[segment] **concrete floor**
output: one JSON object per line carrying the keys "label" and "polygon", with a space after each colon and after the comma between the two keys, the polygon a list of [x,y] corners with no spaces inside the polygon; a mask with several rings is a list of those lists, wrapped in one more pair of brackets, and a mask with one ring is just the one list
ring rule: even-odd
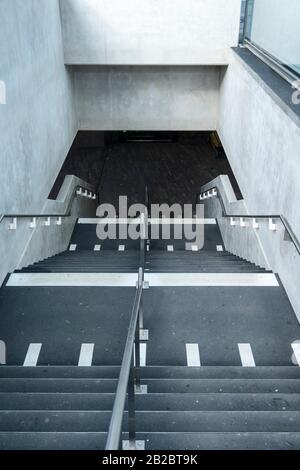
{"label": "concrete floor", "polygon": [[195,203],[195,198],[202,185],[206,184],[220,174],[228,174],[239,198],[241,195],[230,166],[226,158],[215,158],[215,152],[209,143],[209,132],[183,132],[179,134],[178,142],[170,143],[110,143],[103,147],[87,147],[86,141],[80,141],[80,133],[68,155],[50,195],[52,199],[55,198],[66,174],[74,174],[92,184],[97,188],[101,202],[117,205],[119,195],[128,195],[129,203],[144,202],[144,187],[148,184],[152,203]]}

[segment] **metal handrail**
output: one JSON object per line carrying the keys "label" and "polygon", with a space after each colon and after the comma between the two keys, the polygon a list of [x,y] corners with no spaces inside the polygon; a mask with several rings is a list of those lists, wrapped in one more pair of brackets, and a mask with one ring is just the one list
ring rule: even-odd
{"label": "metal handrail", "polygon": [[52,218],[59,217],[71,217],[71,207],[78,190],[81,189],[88,192],[92,193],[92,191],[80,185],[77,185],[74,189],[67,207],[65,211],[62,213],[53,213],[49,214],[45,213],[43,214],[39,213],[35,213],[9,214],[1,214],[0,217],[0,225],[4,219],[7,218],[43,218],[54,217]]}
{"label": "metal handrail", "polygon": [[[106,450],[118,450],[120,444],[122,429],[123,417],[125,406],[127,390],[128,390],[129,402],[129,418],[130,422],[129,431],[129,441],[135,440],[135,432],[132,413],[134,414],[134,403],[132,403],[132,397],[134,401],[135,389],[134,391],[135,383],[133,372],[134,367],[133,358],[134,344],[139,345],[139,340],[135,342],[137,335],[139,313],[143,290],[143,269],[139,268],[139,275],[138,286],[135,297],[128,332],[118,383],[113,409],[106,444]],[[139,362],[139,351],[136,351],[136,362]],[[131,382],[129,380],[131,374]],[[130,385],[131,387],[131,391],[129,391]]]}
{"label": "metal handrail", "polygon": [[228,214],[221,194],[218,187],[216,186],[201,192],[197,196],[197,204],[202,196],[213,191],[217,191],[217,196],[220,202],[222,210],[222,217],[227,218],[231,218],[254,219],[275,219],[280,220],[284,227],[290,239],[298,253],[300,256],[300,244],[297,238],[290,225],[284,216],[280,215],[265,215],[259,214],[253,215],[245,214],[241,215],[237,214]]}
{"label": "metal handrail", "polygon": [[[128,413],[129,435],[129,449],[135,449],[135,392],[141,389],[140,384],[140,334],[143,330],[143,299],[144,277],[145,259],[146,253],[145,249],[146,241],[146,226],[148,223],[148,212],[140,214],[140,263],[137,286],[124,352],[118,382],[112,414],[109,427],[105,450],[118,450],[120,445],[122,430],[123,418],[126,400],[126,395],[128,392]],[[146,198],[146,208],[148,205],[148,191],[146,186],[145,194]]]}

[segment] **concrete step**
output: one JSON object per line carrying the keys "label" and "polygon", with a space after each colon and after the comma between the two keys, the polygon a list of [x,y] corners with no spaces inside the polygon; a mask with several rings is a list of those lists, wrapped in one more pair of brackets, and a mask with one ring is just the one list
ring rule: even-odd
{"label": "concrete step", "polygon": [[[300,430],[300,411],[196,411],[136,411],[136,432],[204,432],[296,432]],[[109,426],[111,415],[111,411],[42,411],[27,410],[27,411],[11,410],[9,411],[0,411],[0,432],[100,432],[106,432]],[[128,421],[127,412],[124,412],[123,431],[127,431]]]}
{"label": "concrete step", "polygon": [[72,378],[0,378],[0,392],[8,392],[12,393],[16,392],[33,393],[58,393],[62,392],[69,393],[114,393],[116,389],[118,380],[116,379],[110,379]]}
{"label": "concrete step", "polygon": [[[300,411],[300,395],[296,394],[224,394],[214,393],[206,394],[188,393],[184,394],[154,393],[149,393],[136,396],[136,409],[140,411],[275,411]],[[96,410],[101,411],[112,411],[115,396],[113,393],[25,393],[17,392],[19,393],[0,393],[0,410],[46,410],[61,411],[65,410],[88,411]]]}
{"label": "concrete step", "polygon": [[[153,433],[137,433],[137,439],[146,441],[146,450],[300,450],[300,433],[295,432],[281,432],[271,433],[267,432],[257,433],[239,433],[233,432],[229,433],[169,433],[157,432]],[[104,450],[107,434],[104,432],[92,432],[88,433],[76,432],[46,432],[42,433],[34,432],[0,432],[0,450]],[[123,434],[121,439],[127,439],[127,435]]]}
{"label": "concrete step", "polygon": [[[146,379],[206,379],[273,379],[300,379],[300,368],[295,366],[259,366],[255,367],[229,366],[205,366],[197,367],[175,366],[149,366],[140,368],[141,377]],[[70,378],[117,379],[120,371],[120,366],[93,366],[89,367],[67,366],[37,366],[33,367],[13,366],[0,366],[0,378]]]}
{"label": "concrete step", "polygon": [[300,393],[300,381],[297,379],[255,379],[251,380],[247,379],[212,379],[202,378],[200,379],[143,379],[142,383],[148,385],[148,392],[151,393]]}

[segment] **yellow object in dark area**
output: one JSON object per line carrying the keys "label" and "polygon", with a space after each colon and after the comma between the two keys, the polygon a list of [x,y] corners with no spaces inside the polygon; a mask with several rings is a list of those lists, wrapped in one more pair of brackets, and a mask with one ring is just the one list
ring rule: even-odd
{"label": "yellow object in dark area", "polygon": [[217,132],[215,131],[210,134],[210,141],[212,146],[216,149],[222,148],[222,144],[220,140]]}
{"label": "yellow object in dark area", "polygon": [[218,158],[225,156],[225,153],[220,139],[217,132],[215,131],[210,133],[210,143],[214,150],[215,150],[216,156]]}

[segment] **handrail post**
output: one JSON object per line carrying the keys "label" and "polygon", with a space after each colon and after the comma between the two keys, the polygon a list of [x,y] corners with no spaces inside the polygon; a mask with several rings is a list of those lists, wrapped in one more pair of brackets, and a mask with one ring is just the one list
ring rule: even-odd
{"label": "handrail post", "polygon": [[132,351],[131,365],[128,386],[128,416],[129,438],[129,450],[134,450],[135,448],[135,392],[135,375],[134,356],[134,352]]}

